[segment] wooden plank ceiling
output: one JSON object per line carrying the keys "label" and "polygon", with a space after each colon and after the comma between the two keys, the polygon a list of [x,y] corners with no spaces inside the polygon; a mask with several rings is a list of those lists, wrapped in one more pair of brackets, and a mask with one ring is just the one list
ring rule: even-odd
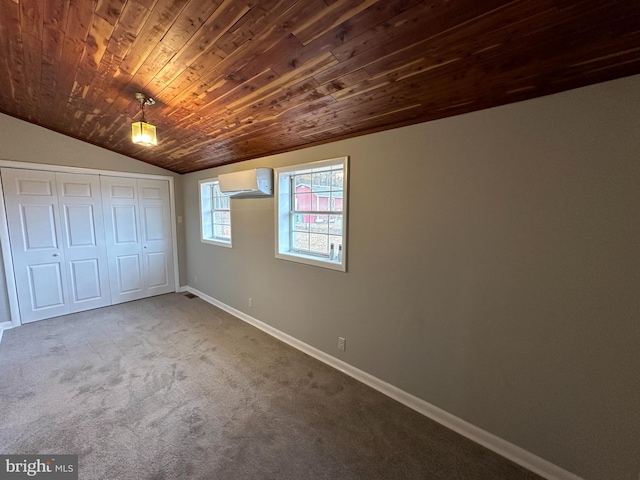
{"label": "wooden plank ceiling", "polygon": [[[633,74],[640,73],[640,2],[636,0],[520,0],[117,0],[0,0],[0,112],[179,173],[184,173],[378,131],[510,103]],[[158,126],[159,145],[155,147],[134,146],[130,139],[130,123],[141,115],[134,93],[143,92],[158,102],[146,110],[148,121]]]}

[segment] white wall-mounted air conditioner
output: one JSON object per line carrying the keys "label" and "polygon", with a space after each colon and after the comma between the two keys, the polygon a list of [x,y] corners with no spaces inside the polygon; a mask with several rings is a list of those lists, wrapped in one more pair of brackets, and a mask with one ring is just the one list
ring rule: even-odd
{"label": "white wall-mounted air conditioner", "polygon": [[218,175],[218,181],[221,192],[233,198],[253,198],[273,195],[273,169],[269,168],[258,168],[249,170]]}

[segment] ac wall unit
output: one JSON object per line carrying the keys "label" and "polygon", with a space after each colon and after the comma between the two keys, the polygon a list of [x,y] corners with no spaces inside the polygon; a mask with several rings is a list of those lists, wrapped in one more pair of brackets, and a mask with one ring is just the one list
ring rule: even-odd
{"label": "ac wall unit", "polygon": [[258,168],[254,169],[218,175],[219,187],[222,193],[234,198],[253,198],[273,195],[273,169],[269,168]]}

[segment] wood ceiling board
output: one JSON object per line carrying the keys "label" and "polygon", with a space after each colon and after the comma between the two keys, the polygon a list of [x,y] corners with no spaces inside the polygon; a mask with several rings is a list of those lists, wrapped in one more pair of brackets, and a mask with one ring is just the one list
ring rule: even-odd
{"label": "wood ceiling board", "polygon": [[[148,163],[184,173],[513,102],[640,73],[640,2],[625,0],[602,2],[594,0],[489,0],[482,2],[455,0],[63,0],[0,0],[0,111]],[[139,91],[152,95],[158,102],[146,110],[148,120],[158,126],[159,145],[150,149],[130,143],[130,123],[141,115],[134,94]]]}

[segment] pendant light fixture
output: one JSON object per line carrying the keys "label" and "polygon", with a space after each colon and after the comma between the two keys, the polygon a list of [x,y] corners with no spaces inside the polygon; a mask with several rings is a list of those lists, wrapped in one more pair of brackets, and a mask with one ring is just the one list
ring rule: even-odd
{"label": "pendant light fixture", "polygon": [[133,143],[146,146],[153,146],[157,145],[156,126],[146,122],[144,107],[150,105],[154,105],[156,101],[142,93],[136,93],[135,95],[136,99],[140,102],[142,115],[141,120],[132,123],[132,139]]}

